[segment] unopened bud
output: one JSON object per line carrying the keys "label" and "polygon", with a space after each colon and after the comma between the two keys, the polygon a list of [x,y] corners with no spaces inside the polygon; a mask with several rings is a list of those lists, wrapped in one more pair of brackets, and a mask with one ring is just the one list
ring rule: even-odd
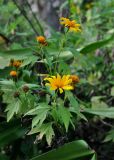
{"label": "unopened bud", "polygon": [[19,92],[15,92],[14,94],[14,98],[15,98],[19,97],[20,93]]}
{"label": "unopened bud", "polygon": [[29,87],[28,86],[24,86],[23,89],[23,90],[26,94],[29,90]]}

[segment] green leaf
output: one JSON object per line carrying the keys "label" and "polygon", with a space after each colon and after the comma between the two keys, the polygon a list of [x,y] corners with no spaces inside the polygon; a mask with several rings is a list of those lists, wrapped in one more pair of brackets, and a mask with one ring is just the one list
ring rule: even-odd
{"label": "green leaf", "polygon": [[69,99],[71,107],[72,107],[74,111],[78,114],[79,112],[79,106],[78,102],[74,96],[71,92],[67,91],[68,92],[65,92],[66,97]]}
{"label": "green leaf", "polygon": [[10,86],[14,86],[14,81],[12,80],[2,80],[4,81],[0,81],[0,85],[4,85],[8,87]]}
{"label": "green leaf", "polygon": [[23,67],[31,63],[33,64],[37,61],[38,57],[33,55],[30,56],[24,59],[23,63],[22,63],[21,67]]}
{"label": "green leaf", "polygon": [[114,35],[109,38],[108,39],[95,42],[91,43],[92,44],[87,45],[83,48],[79,50],[81,52],[79,53],[84,53],[84,54],[92,52],[99,48],[104,46],[111,42],[114,38]]}
{"label": "green leaf", "polygon": [[32,52],[31,48],[22,48],[20,49],[16,49],[5,51],[0,51],[0,57],[8,59],[13,59],[11,58],[16,59],[24,59],[28,57],[28,56],[32,56]]}
{"label": "green leaf", "polygon": [[3,101],[4,103],[8,103],[8,104],[13,102],[14,100],[14,93],[16,90],[15,83],[11,80],[7,81],[9,80],[3,80],[5,81],[0,81],[1,91],[5,92],[4,93],[2,97],[3,97]]}
{"label": "green leaf", "polygon": [[7,60],[1,57],[0,58],[0,69],[2,69],[9,65],[10,60]]}
{"label": "green leaf", "polygon": [[72,160],[76,159],[74,160],[79,160],[80,158],[84,158],[84,160],[90,159],[88,158],[92,156],[93,156],[94,152],[94,151],[90,149],[85,141],[81,140],[76,140],[78,141],[75,141],[68,143],[57,149],[55,149],[46,153],[43,154],[39,156],[37,156],[31,159],[32,160]]}
{"label": "green leaf", "polygon": [[47,116],[49,109],[50,111],[50,106],[49,106],[45,103],[39,103],[38,107],[35,108],[27,112],[25,115],[37,115],[33,118],[32,123],[32,128],[37,125],[39,125],[39,126],[43,123]]}
{"label": "green leaf", "polygon": [[114,96],[114,87],[112,87],[111,90],[111,96]]}
{"label": "green leaf", "polygon": [[52,56],[58,59],[59,56],[59,60],[64,60],[65,62],[68,61],[68,62],[73,60],[74,56],[72,52],[69,50],[65,50],[67,51],[60,51],[62,52],[56,51],[47,51],[51,54],[49,56],[51,57]]}
{"label": "green leaf", "polygon": [[21,86],[22,87],[26,86],[29,87],[31,89],[38,89],[40,86],[36,84],[28,83],[26,83]]}
{"label": "green leaf", "polygon": [[25,115],[38,115],[36,114],[40,111],[38,110],[46,110],[50,109],[50,105],[49,107],[48,104],[44,103],[39,103],[38,106],[33,109],[29,110]]}
{"label": "green leaf", "polygon": [[91,102],[92,108],[96,109],[95,108],[99,109],[97,108],[103,108],[101,109],[105,108],[108,108],[108,105],[102,100],[100,99],[102,99],[106,96],[94,96],[91,98]]}
{"label": "green leaf", "polygon": [[96,115],[101,116],[108,118],[114,118],[114,107],[109,107],[111,108],[94,108],[96,109],[92,108],[84,108],[83,112],[84,112]]}
{"label": "green leaf", "polygon": [[51,145],[52,139],[54,135],[55,135],[51,124],[48,128],[46,136],[46,138],[48,145]]}
{"label": "green leaf", "polygon": [[46,118],[49,110],[49,108],[44,108],[37,110],[38,112],[37,111],[37,116],[33,118],[32,123],[32,128],[37,125],[37,124],[42,125],[42,124]]}
{"label": "green leaf", "polygon": [[96,155],[97,154],[94,154],[91,160],[97,160]]}
{"label": "green leaf", "polygon": [[46,138],[46,140],[49,146],[51,143],[52,139],[54,135],[54,132],[52,127],[52,123],[46,123],[48,124],[43,124],[40,126],[36,126],[35,128],[31,128],[33,129],[27,134],[30,135],[35,133],[39,133],[38,139],[41,140],[45,134]]}
{"label": "green leaf", "polygon": [[68,61],[73,59],[74,57],[71,51],[64,51],[60,53],[59,58],[65,60],[63,61]]}
{"label": "green leaf", "polygon": [[15,101],[9,104],[8,105],[6,109],[7,113],[7,122],[9,122],[14,115],[15,114],[17,114],[20,108],[21,102],[20,104],[20,100],[15,100]]}
{"label": "green leaf", "polygon": [[64,125],[67,133],[68,129],[71,119],[72,116],[69,110],[67,110],[69,109],[64,107],[64,106],[58,106],[58,114],[60,117],[60,118]]}
{"label": "green leaf", "polygon": [[20,120],[15,120],[8,123],[6,122],[2,122],[0,125],[0,147],[2,147],[19,138],[23,136],[24,136],[28,129],[24,127],[24,129],[22,126]]}
{"label": "green leaf", "polygon": [[74,113],[78,115],[77,116],[81,117],[80,118],[85,120],[86,121],[87,121],[86,117],[80,112],[80,107],[78,102],[72,93],[67,91],[68,92],[65,92],[66,97],[68,98],[70,102],[70,106],[69,111]]}
{"label": "green leaf", "polygon": [[108,132],[106,137],[105,138],[103,142],[113,141],[114,143],[114,129],[113,129]]}

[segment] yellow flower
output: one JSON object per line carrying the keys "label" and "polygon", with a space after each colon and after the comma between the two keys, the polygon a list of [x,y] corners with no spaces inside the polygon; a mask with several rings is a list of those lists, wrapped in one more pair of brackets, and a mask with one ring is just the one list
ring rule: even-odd
{"label": "yellow flower", "polygon": [[73,85],[74,84],[79,83],[80,80],[78,76],[76,75],[71,75],[70,77],[72,80]]}
{"label": "yellow flower", "polygon": [[44,85],[50,86],[50,90],[59,90],[60,93],[63,93],[64,90],[73,90],[74,88],[72,85],[72,78],[71,80],[70,75],[66,75],[60,76],[58,73],[57,76],[52,76],[48,78],[43,79],[48,81],[49,82]]}
{"label": "yellow flower", "polygon": [[46,38],[43,36],[37,36],[36,39],[39,43],[45,46],[47,46]]}
{"label": "yellow flower", "polygon": [[14,77],[18,77],[16,76],[18,75],[16,71],[11,71],[10,74],[10,76]]}
{"label": "yellow flower", "polygon": [[70,30],[68,31],[80,32],[81,31],[80,27],[82,26],[75,21],[76,20],[71,20],[67,18],[61,17],[60,20],[60,24],[61,24],[68,28]]}

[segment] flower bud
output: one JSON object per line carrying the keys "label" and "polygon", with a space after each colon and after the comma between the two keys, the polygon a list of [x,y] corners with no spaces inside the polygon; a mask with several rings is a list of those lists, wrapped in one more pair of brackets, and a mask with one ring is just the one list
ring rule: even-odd
{"label": "flower bud", "polygon": [[10,74],[10,76],[14,77],[18,77],[16,76],[18,75],[16,71],[11,71]]}
{"label": "flower bud", "polygon": [[26,94],[29,90],[29,87],[27,86],[23,86],[23,90]]}
{"label": "flower bud", "polygon": [[13,96],[15,97],[13,98],[16,98],[20,96],[20,93],[19,92],[15,92]]}

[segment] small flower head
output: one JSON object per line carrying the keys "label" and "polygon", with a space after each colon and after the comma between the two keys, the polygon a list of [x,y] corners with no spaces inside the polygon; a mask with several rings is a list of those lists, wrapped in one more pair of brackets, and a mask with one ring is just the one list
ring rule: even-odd
{"label": "small flower head", "polygon": [[47,46],[46,38],[43,36],[37,36],[36,39],[39,43],[45,46]]}
{"label": "small flower head", "polygon": [[15,66],[17,68],[19,68],[21,65],[22,64],[21,61],[15,61],[13,62],[13,66]]}
{"label": "small flower head", "polygon": [[71,75],[70,77],[72,80],[73,85],[74,84],[79,83],[80,80],[78,76],[76,75]]}
{"label": "small flower head", "polygon": [[66,27],[70,30],[68,31],[79,32],[81,31],[80,26],[82,26],[75,21],[76,20],[71,20],[67,18],[61,17],[60,20],[60,24],[64,25],[64,27]]}
{"label": "small flower head", "polygon": [[18,75],[16,71],[11,71],[10,74],[10,76],[14,77],[18,77],[16,76]]}
{"label": "small flower head", "polygon": [[60,93],[63,93],[64,90],[73,90],[74,88],[72,84],[72,78],[71,80],[70,75],[66,75],[60,76],[58,73],[57,76],[52,76],[48,78],[43,79],[49,82],[44,85],[46,85],[50,87],[50,90],[59,90]]}
{"label": "small flower head", "polygon": [[9,66],[15,66],[13,67],[19,68],[21,66],[22,62],[18,60],[11,60]]}

